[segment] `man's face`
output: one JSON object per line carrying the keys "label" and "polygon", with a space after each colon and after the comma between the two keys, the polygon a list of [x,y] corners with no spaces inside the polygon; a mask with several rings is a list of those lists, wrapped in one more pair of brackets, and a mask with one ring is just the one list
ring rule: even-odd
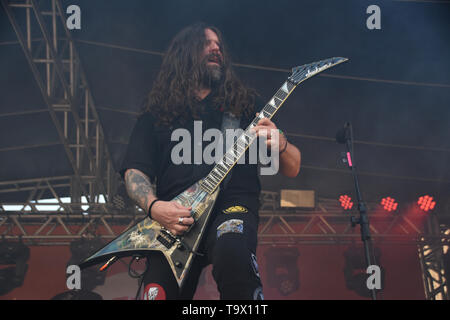
{"label": "man's face", "polygon": [[202,62],[206,68],[207,74],[212,82],[216,83],[220,81],[222,77],[222,72],[223,58],[220,45],[220,42],[216,33],[210,29],[205,29],[206,43],[202,52]]}
{"label": "man's face", "polygon": [[218,37],[216,33],[210,29],[205,29],[205,32],[206,44],[204,48],[202,53],[202,57],[207,59],[207,65],[212,65],[221,66],[222,64],[222,54],[220,48],[221,45],[219,41]]}

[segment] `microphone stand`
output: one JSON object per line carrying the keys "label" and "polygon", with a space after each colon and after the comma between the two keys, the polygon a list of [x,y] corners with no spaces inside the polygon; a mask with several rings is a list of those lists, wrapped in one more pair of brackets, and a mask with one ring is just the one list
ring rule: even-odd
{"label": "microphone stand", "polygon": [[[360,214],[359,218],[352,216],[350,219],[353,228],[358,224],[360,225],[361,237],[364,247],[366,266],[368,267],[373,264],[372,257],[371,253],[373,250],[372,246],[368,215],[367,214],[367,208],[365,202],[363,201],[359,185],[358,176],[355,163],[353,148],[353,133],[351,124],[347,122],[344,127],[343,131],[339,139],[339,132],[337,138],[337,142],[342,143],[344,139],[347,148],[346,161],[351,170],[354,182],[358,205],[358,210]],[[372,300],[377,300],[376,290],[371,288],[371,296]],[[347,130],[351,133],[349,135]]]}

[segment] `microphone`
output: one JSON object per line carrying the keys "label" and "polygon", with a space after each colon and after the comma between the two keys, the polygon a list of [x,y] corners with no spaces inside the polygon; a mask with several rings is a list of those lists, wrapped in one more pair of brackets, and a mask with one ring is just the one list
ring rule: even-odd
{"label": "microphone", "polygon": [[350,138],[350,131],[349,129],[351,126],[350,122],[345,122],[343,128],[339,129],[339,130],[336,134],[336,141],[341,144],[345,144]]}

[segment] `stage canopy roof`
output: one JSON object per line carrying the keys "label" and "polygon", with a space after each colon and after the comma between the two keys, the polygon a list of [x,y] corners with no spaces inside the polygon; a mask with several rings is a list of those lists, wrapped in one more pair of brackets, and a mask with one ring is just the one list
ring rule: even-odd
{"label": "stage canopy roof", "polygon": [[[297,178],[286,178],[279,175],[261,177],[264,190],[295,189],[314,189],[319,197],[336,198],[345,193],[354,194],[353,180],[348,169],[340,163],[339,158],[345,147],[335,142],[335,134],[348,120],[354,126],[355,159],[360,175],[361,188],[367,200],[374,201],[388,195],[409,202],[426,193],[447,202],[450,190],[450,41],[450,4],[446,1],[385,1],[380,4],[381,29],[369,30],[365,24],[370,15],[366,11],[371,2],[358,0],[342,1],[327,0],[287,1],[180,1],[115,1],[98,0],[94,1],[61,1],[63,8],[76,3],[81,9],[81,29],[69,31],[73,38],[88,81],[115,170],[119,169],[131,131],[160,65],[162,55],[170,40],[181,28],[199,20],[215,25],[222,31],[231,51],[237,72],[247,84],[258,90],[264,99],[269,99],[288,76],[288,70],[292,67],[335,56],[348,57],[348,62],[323,73],[300,85],[273,120],[302,151],[302,170]],[[0,182],[71,175],[73,171],[48,110],[17,37],[4,9],[0,7]],[[28,192],[0,192],[0,202],[23,201],[29,196]]]}

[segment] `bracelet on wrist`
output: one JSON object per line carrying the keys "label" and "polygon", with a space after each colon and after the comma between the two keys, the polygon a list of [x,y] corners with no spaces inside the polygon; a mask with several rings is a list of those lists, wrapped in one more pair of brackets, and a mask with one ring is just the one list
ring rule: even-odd
{"label": "bracelet on wrist", "polygon": [[285,137],[286,141],[284,148],[279,152],[280,155],[284,152],[286,151],[288,145],[288,141],[286,136],[282,130],[280,129],[278,129],[279,133],[283,135]]}
{"label": "bracelet on wrist", "polygon": [[286,142],[284,147],[283,150],[282,149],[279,153],[280,155],[284,152],[286,151],[288,144],[288,142],[286,138]]}
{"label": "bracelet on wrist", "polygon": [[151,215],[151,210],[153,205],[158,201],[163,201],[160,199],[157,199],[153,200],[149,207],[147,215],[150,219],[153,219]]}

